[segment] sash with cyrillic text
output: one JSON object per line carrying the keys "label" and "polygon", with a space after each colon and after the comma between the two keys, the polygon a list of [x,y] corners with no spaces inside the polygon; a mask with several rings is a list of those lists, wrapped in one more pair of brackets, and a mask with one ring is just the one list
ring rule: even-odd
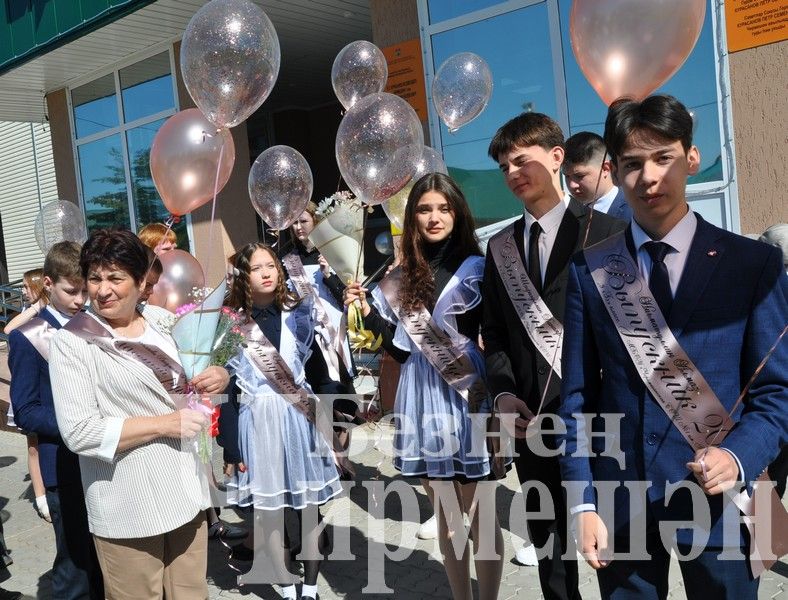
{"label": "sash with cyrillic text", "polygon": [[[621,232],[585,250],[584,255],[598,292],[641,379],[673,424],[695,451],[706,449],[712,441],[721,442],[735,424],[703,376],[675,338],[627,246],[625,233]],[[751,537],[750,558],[751,569],[755,578],[788,551],[788,514],[768,481],[768,476],[765,472],[754,484],[752,499],[744,490],[732,499],[745,516],[754,517],[756,511],[771,510],[771,540],[748,519],[747,526]]]}
{"label": "sash with cyrillic text", "polygon": [[563,326],[553,315],[529,278],[514,238],[514,225],[511,224],[493,237],[488,244],[488,252],[490,252],[505,289],[526,332],[537,350],[552,368],[557,376],[561,378],[561,354],[563,334]]}

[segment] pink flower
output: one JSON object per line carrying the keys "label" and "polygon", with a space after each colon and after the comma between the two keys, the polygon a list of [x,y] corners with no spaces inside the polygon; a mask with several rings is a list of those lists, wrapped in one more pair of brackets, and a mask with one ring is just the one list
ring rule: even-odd
{"label": "pink flower", "polygon": [[241,330],[238,326],[234,326],[231,328],[231,332],[235,334],[241,334]]}

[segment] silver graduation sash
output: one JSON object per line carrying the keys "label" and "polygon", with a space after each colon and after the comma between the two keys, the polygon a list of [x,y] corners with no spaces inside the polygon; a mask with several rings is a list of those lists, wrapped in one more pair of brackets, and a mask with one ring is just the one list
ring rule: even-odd
{"label": "silver graduation sash", "polygon": [[49,348],[52,337],[57,330],[51,324],[41,317],[35,317],[26,323],[17,328],[17,329],[31,344],[47,363],[49,359]]}
{"label": "silver graduation sash", "polygon": [[346,356],[344,340],[347,335],[343,332],[338,332],[334,327],[320,297],[316,292],[305,270],[302,262],[297,253],[293,252],[283,256],[282,261],[290,278],[293,282],[298,295],[304,298],[312,297],[316,319],[325,330],[329,338],[328,343],[322,336],[318,335],[318,343],[330,372],[331,377],[336,381],[341,381],[340,370],[343,366],[347,373],[351,364],[350,357]]}
{"label": "silver graduation sash", "polygon": [[507,293],[526,332],[537,350],[551,367],[557,376],[561,378],[561,361],[563,326],[553,315],[529,278],[514,238],[514,224],[510,224],[489,240],[488,248]]}
{"label": "silver graduation sash", "polygon": [[389,305],[398,317],[406,332],[428,361],[448,384],[468,403],[472,412],[476,412],[489,394],[482,378],[476,370],[469,357],[456,346],[448,334],[439,327],[428,310],[423,305],[419,311],[407,311],[403,309],[399,296],[401,277],[401,268],[396,268],[380,282],[379,286]]}
{"label": "silver graduation sash", "polygon": [[[584,250],[586,262],[601,298],[641,379],[657,402],[694,451],[703,450],[713,441],[721,442],[735,424],[703,376],[675,338],[627,246],[624,231]],[[771,486],[767,484],[768,476],[765,472],[754,485],[752,499],[744,490],[732,499],[745,516],[753,517],[757,506],[759,511],[771,506],[771,544],[762,543],[757,535],[758,531],[748,519],[747,526],[751,536],[750,563],[755,578],[788,551],[788,514]]]}

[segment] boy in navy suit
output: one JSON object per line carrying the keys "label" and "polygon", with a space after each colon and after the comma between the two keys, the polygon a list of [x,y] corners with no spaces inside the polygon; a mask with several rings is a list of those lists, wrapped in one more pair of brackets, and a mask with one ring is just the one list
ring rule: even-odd
{"label": "boy in navy suit", "polygon": [[52,246],[46,257],[43,270],[44,284],[51,302],[38,316],[11,332],[9,339],[9,366],[11,373],[10,395],[16,422],[21,429],[38,436],[40,465],[56,538],[56,554],[52,570],[53,597],[65,600],[104,598],[101,575],[87,521],[78,457],[67,449],[60,436],[56,419],[49,376],[48,355],[49,342],[53,333],[67,323],[70,318],[82,309],[87,296],[79,265],[80,247],[72,242],[61,242]]}
{"label": "boy in navy suit", "polygon": [[569,191],[573,198],[587,205],[593,202],[593,209],[628,222],[632,218],[632,213],[624,197],[623,192],[614,182],[611,162],[606,155],[606,149],[603,139],[593,132],[583,131],[573,135],[565,141],[565,154],[562,170]]}
{"label": "boy in navy suit", "polygon": [[[570,269],[565,318],[561,415],[567,427],[561,469],[565,482],[579,484],[568,504],[576,519],[578,546],[597,574],[603,598],[666,598],[670,547],[675,545],[688,598],[756,598],[758,585],[748,563],[750,536],[739,524],[739,512],[732,496],[741,489],[752,492],[752,485],[785,444],[788,430],[788,344],[779,345],[740,403],[736,400],[785,325],[788,314],[788,285],[779,250],[709,225],[689,208],[685,194],[687,178],[698,172],[701,156],[692,142],[692,119],[684,106],[671,96],[652,96],[639,103],[625,98],[610,105],[604,134],[614,170],[635,217],[627,230],[577,255]],[[619,416],[616,434],[623,454],[621,462],[599,454],[599,418],[588,432],[577,414]],[[645,482],[644,494],[627,493],[624,483]],[[591,437],[591,456],[581,450]],[[603,496],[603,484],[614,491]],[[621,551],[638,555],[622,559]]]}

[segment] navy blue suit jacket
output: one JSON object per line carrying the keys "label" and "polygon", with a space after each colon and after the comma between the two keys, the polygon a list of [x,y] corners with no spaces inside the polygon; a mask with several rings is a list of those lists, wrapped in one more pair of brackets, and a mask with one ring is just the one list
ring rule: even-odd
{"label": "navy blue suit jacket", "polygon": [[[19,330],[13,330],[9,336],[9,354],[8,363],[11,374],[10,393],[15,422],[22,430],[38,435],[38,444],[39,462],[44,485],[48,487],[69,484],[81,484],[78,457],[67,448],[61,438],[56,419],[51,388],[48,363]],[[49,311],[45,310],[39,316],[56,329],[61,329],[60,324]]]}
{"label": "navy blue suit jacket", "polygon": [[[666,482],[696,481],[685,464],[693,459],[694,451],[642,383],[598,293],[582,253],[577,254],[570,269],[564,323],[562,402],[560,413],[567,426],[565,453],[560,462],[564,481],[652,481],[644,507],[648,522],[692,520],[692,504],[687,489],[675,493],[665,508]],[[698,217],[697,228],[667,322],[678,341],[710,385],[728,411],[788,320],[788,284],[779,249],[721,230]],[[788,344],[783,341],[751,388],[748,396],[733,416],[736,425],[720,445],[739,457],[747,482],[757,479],[788,439]],[[579,422],[571,416],[576,413],[621,413],[620,444],[626,459],[622,469],[614,459],[597,455],[606,443],[595,436],[591,442],[591,459],[575,455]],[[712,520],[708,546],[722,547],[723,496],[703,497],[709,505]],[[618,535],[626,535],[630,512],[627,494],[619,488],[614,501],[615,523],[606,525]],[[692,543],[691,529],[679,529],[677,537],[680,544]],[[580,502],[596,503],[595,492],[587,486]]]}
{"label": "navy blue suit jacket", "polygon": [[611,205],[607,213],[609,216],[621,219],[628,222],[632,219],[632,211],[625,198],[623,192],[623,188],[619,186],[618,192]]}

